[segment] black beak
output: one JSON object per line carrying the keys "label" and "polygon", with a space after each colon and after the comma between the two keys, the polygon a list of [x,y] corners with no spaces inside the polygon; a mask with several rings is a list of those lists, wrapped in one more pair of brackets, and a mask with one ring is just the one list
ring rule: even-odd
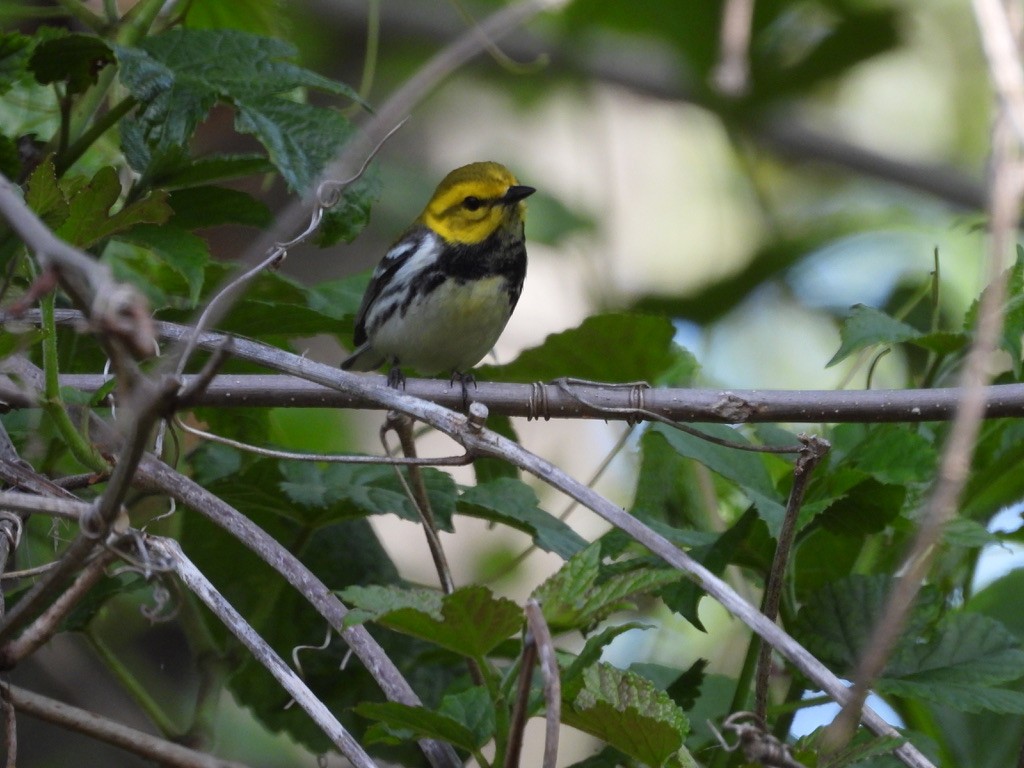
{"label": "black beak", "polygon": [[522,185],[514,185],[509,188],[501,200],[504,204],[509,205],[516,203],[526,198],[536,192],[536,188]]}

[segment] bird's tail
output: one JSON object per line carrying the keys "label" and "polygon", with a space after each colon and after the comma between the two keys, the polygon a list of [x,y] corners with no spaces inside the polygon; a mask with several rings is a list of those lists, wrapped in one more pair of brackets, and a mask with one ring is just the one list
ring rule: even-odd
{"label": "bird's tail", "polygon": [[368,341],[361,345],[348,357],[340,363],[340,367],[345,370],[365,372],[375,370],[379,368],[386,362],[385,358],[375,351]]}

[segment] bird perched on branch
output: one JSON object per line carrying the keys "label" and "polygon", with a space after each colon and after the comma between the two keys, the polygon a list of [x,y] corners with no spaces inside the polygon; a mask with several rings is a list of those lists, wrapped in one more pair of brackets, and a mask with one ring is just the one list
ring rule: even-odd
{"label": "bird perched on branch", "polygon": [[340,364],[344,370],[368,371],[389,365],[388,383],[395,387],[404,383],[403,366],[427,376],[444,371],[464,383],[472,379],[469,370],[491,350],[507,323],[520,296],[527,266],[524,231],[525,199],[536,190],[520,184],[506,167],[494,162],[477,162],[455,169],[442,180],[421,215],[390,248],[374,272],[355,319],[354,352]]}

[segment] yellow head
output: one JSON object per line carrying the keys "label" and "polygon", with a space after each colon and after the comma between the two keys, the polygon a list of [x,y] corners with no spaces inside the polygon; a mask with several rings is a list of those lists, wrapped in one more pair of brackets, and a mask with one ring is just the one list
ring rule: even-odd
{"label": "yellow head", "polygon": [[524,199],[534,192],[535,188],[519,185],[513,174],[506,167],[494,162],[477,162],[458,168],[447,175],[441,182],[418,220],[436,232],[447,241],[468,244],[483,242],[497,230],[521,225],[526,209]]}

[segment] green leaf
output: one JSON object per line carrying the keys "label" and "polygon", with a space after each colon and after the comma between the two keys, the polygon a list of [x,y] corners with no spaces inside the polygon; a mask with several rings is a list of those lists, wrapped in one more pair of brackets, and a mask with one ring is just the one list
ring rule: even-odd
{"label": "green leaf", "polygon": [[[728,565],[735,563],[751,566],[751,551],[759,541],[766,539],[765,524],[758,518],[754,509],[750,509],[711,543],[693,547],[688,554],[714,574],[720,576]],[[698,612],[699,603],[706,593],[695,581],[684,579],[668,585],[661,589],[658,594],[669,608],[680,615],[701,631],[706,631]],[[756,562],[761,570],[766,570],[766,565]]]}
{"label": "green leaf", "polygon": [[701,501],[697,496],[696,486],[697,482],[693,472],[694,462],[680,454],[672,447],[662,433],[652,430],[645,430],[640,439],[641,463],[637,474],[636,489],[630,513],[639,519],[648,522],[656,519],[677,527],[695,527]]}
{"label": "green leaf", "polygon": [[535,492],[523,482],[509,478],[499,478],[490,482],[465,489],[458,500],[457,511],[462,514],[505,524],[528,533],[538,547],[546,551],[554,552],[564,558],[570,557],[587,546],[587,542],[571,528],[539,507]]}
{"label": "green leaf", "polygon": [[676,362],[679,352],[673,343],[674,329],[668,318],[634,314],[607,314],[589,317],[579,327],[548,336],[542,345],[523,351],[515,361],[503,366],[485,366],[480,369],[482,376],[497,380],[520,382],[548,381],[567,376],[594,381],[620,382],[653,380]]}
{"label": "green leaf", "polygon": [[934,442],[915,430],[902,425],[888,424],[862,425],[841,425],[835,429],[835,444],[843,449],[848,463],[884,484],[903,485],[928,482],[933,478],[937,465],[938,455]]}
{"label": "green leaf", "polygon": [[[778,534],[785,512],[785,507],[779,500],[764,461],[757,453],[722,446],[658,423],[650,429],[664,436],[673,449],[681,455],[694,459],[731,482],[735,483],[754,505],[774,537]],[[722,425],[702,424],[699,431],[735,443],[748,443],[740,431]]]}
{"label": "green leaf", "polygon": [[[380,195],[380,182],[378,174],[371,168],[361,179],[347,189],[338,203],[326,212],[316,236],[316,243],[321,247],[327,247],[341,242],[350,243],[359,235],[369,222],[372,205],[377,201]],[[331,154],[325,160],[331,160]]]}
{"label": "green leaf", "polygon": [[170,190],[182,189],[212,184],[255,175],[273,172],[273,166],[266,157],[259,155],[241,155],[214,155],[190,160],[179,168],[171,171],[157,180],[160,187]]}
{"label": "green leaf", "polygon": [[346,618],[346,627],[372,620],[395,631],[431,642],[457,654],[480,659],[523,626],[522,610],[513,602],[504,598],[495,598],[488,588],[481,586],[472,586],[459,589],[447,596],[428,589],[404,589],[370,586],[348,588],[341,593],[342,600],[355,607]]}
{"label": "green leaf", "polygon": [[[351,131],[349,121],[339,112],[281,98],[275,95],[247,95],[234,101],[237,109],[236,128],[239,132],[254,135],[266,148],[272,162],[293,190],[303,192],[309,190],[329,161],[335,157]],[[336,225],[330,229],[340,238]]]}
{"label": "green leaf", "polygon": [[880,344],[888,345],[909,342],[931,351],[943,354],[955,351],[963,347],[967,338],[962,334],[934,332],[924,333],[876,309],[858,303],[852,307],[850,316],[844,321],[840,329],[841,344],[839,349],[825,367],[831,367],[861,349]]}
{"label": "green leaf", "polygon": [[31,53],[33,41],[30,37],[14,32],[2,32],[0,36],[0,96],[12,88],[28,71],[28,64]]}
{"label": "green leaf", "polygon": [[439,707],[439,712],[450,717],[468,728],[472,733],[478,745],[483,746],[494,736],[496,724],[494,706],[487,689],[482,686],[474,686],[462,691],[444,696]]}
{"label": "green leaf", "polygon": [[0,172],[9,179],[17,179],[21,176],[22,166],[20,154],[17,145],[14,140],[4,134],[0,134]]}
{"label": "green leaf", "polygon": [[168,202],[174,213],[173,224],[183,230],[191,230],[231,223],[242,224],[262,228],[268,225],[272,219],[269,209],[264,203],[243,192],[229,188],[212,186],[198,186],[171,192],[168,198]]}
{"label": "green leaf", "polygon": [[622,671],[600,662],[584,671],[579,685],[566,690],[567,707],[563,710],[563,722],[598,738],[649,766],[662,766],[680,753],[686,754],[684,760],[693,761],[682,745],[689,728],[686,716],[664,691],[657,690],[650,681],[635,673]]}
{"label": "green leaf", "polygon": [[[146,249],[153,254],[165,265],[175,272],[185,283],[189,306],[197,306],[204,283],[205,268],[211,257],[205,241],[201,238],[176,226],[160,226],[145,224],[136,226],[119,235],[118,239]],[[167,290],[173,291],[173,287],[167,285]]]}
{"label": "green leaf", "polygon": [[[190,509],[176,519],[183,528],[182,544],[196,564],[283,658],[290,658],[295,647],[320,645],[324,637],[324,620],[298,591],[286,584],[278,573],[231,535]],[[394,583],[400,579],[394,566],[366,520],[349,520],[310,531],[279,514],[262,508],[248,508],[228,492],[226,499],[277,541],[287,542],[291,551],[325,584],[338,589],[354,583]],[[366,722],[350,712],[357,703],[383,700],[379,686],[361,663],[341,663],[350,653],[345,643],[336,637],[326,649],[300,651],[303,679],[358,740],[363,739]],[[268,730],[285,733],[315,753],[330,749],[330,742],[304,712],[288,705],[288,695],[262,666],[252,661],[235,666],[228,680],[228,690],[241,705],[249,709]],[[424,643],[392,633],[381,633],[380,640],[385,652],[425,700],[435,702],[456,676],[465,676],[465,665],[434,660],[424,664],[421,654],[431,649]],[[238,650],[221,623],[203,614],[210,632],[220,645]],[[400,758],[396,751],[374,746],[373,751],[385,762]],[[253,479],[244,476],[223,486],[230,489]],[[402,764],[417,754],[414,746],[401,754]],[[276,480],[276,473],[263,470],[270,480]],[[288,503],[279,497],[278,506]]]}
{"label": "green leaf", "polygon": [[868,478],[851,489],[823,512],[817,518],[828,531],[849,537],[862,537],[868,534],[880,532],[898,516],[903,506],[907,493],[903,486],[882,484],[872,478]]}
{"label": "green leaf", "polygon": [[68,216],[58,229],[56,233],[69,242],[82,248],[87,248],[101,241],[142,223],[165,224],[173,213],[166,202],[166,194],[160,191],[151,192],[147,197],[124,206],[114,214],[109,213],[121,194],[121,186],[116,169],[111,166],[104,166],[98,170],[91,180],[68,194]]}
{"label": "green leaf", "polygon": [[639,567],[605,576],[600,568],[601,550],[600,543],[594,543],[573,556],[554,574],[534,590],[533,597],[538,600],[552,632],[561,632],[573,629],[587,630],[612,613],[633,606],[629,599],[638,594],[647,593],[684,578],[683,572],[667,568]]}
{"label": "green leaf", "polygon": [[[404,519],[419,523],[420,516],[397,480],[392,467],[345,464],[320,465],[309,462],[282,461],[280,465],[280,472],[284,479],[280,484],[281,491],[300,507],[290,512],[309,524],[319,524],[358,516],[380,514],[395,514]],[[441,530],[452,531],[451,520],[455,508],[456,486],[450,475],[435,469],[424,467],[421,471],[436,520]]]}
{"label": "green leaf", "polygon": [[[414,738],[428,738],[437,739],[471,752],[476,751],[490,739],[480,740],[472,729],[455,717],[440,711],[436,711],[420,706],[412,706],[393,702],[360,704],[353,709],[357,715],[376,720],[386,727],[385,732],[394,737],[408,740],[410,736]],[[484,690],[484,700],[482,704],[491,709],[491,716],[493,725],[493,708]],[[377,739],[381,736],[370,736]]]}
{"label": "green leaf", "polygon": [[174,28],[145,40],[136,48],[117,47],[122,82],[143,105],[133,129],[157,155],[171,147],[187,146],[196,128],[216,102],[230,103],[236,110],[236,130],[256,135],[266,148],[273,162],[294,190],[305,191],[341,145],[349,132],[348,121],[334,110],[315,107],[287,98],[297,88],[312,88],[359,100],[351,88],[293,64],[298,51],[288,43],[229,29],[211,30]]}
{"label": "green leaf", "polygon": [[32,173],[27,182],[26,201],[30,208],[52,228],[57,229],[68,217],[68,205],[63,193],[58,185],[52,156],[48,156],[40,163]]}
{"label": "green leaf", "polygon": [[207,29],[223,29],[228,28],[271,37],[284,37],[290,26],[285,10],[288,5],[281,0],[193,0],[186,6],[185,25],[190,28]]}
{"label": "green leaf", "polygon": [[29,64],[39,84],[49,84],[59,82],[66,82],[67,94],[81,94],[97,82],[99,72],[108,65],[114,63],[115,58],[112,50],[105,41],[93,35],[70,33],[38,43],[33,52]]}

